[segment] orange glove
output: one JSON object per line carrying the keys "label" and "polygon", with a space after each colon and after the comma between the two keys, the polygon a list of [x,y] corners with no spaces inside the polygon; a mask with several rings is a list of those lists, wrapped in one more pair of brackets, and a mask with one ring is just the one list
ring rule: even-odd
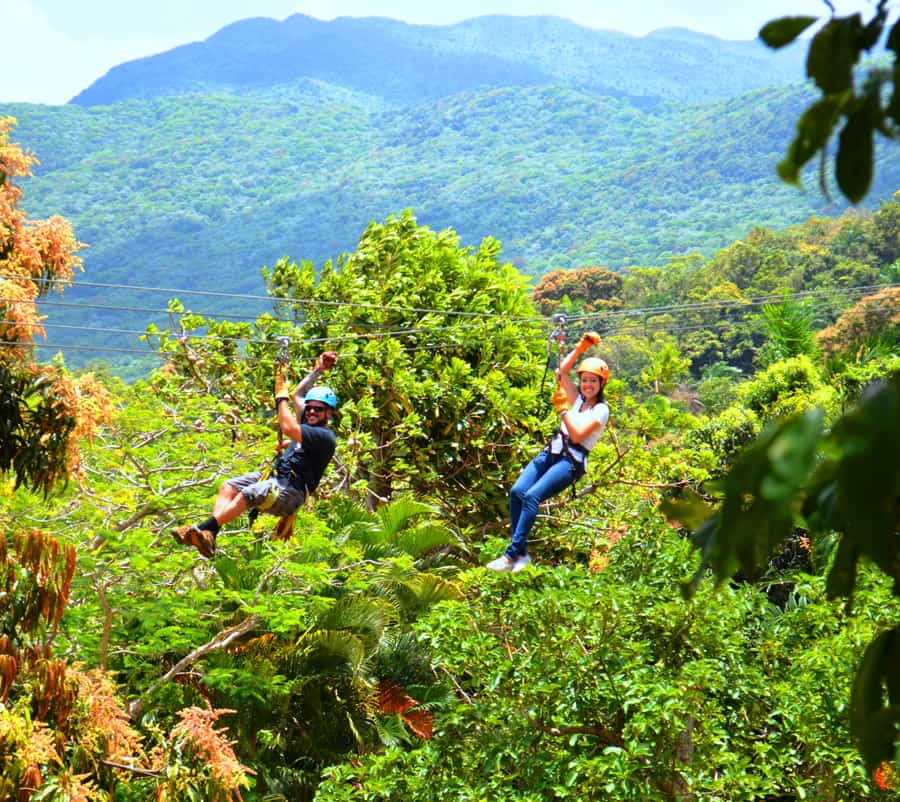
{"label": "orange glove", "polygon": [[329,370],[334,367],[337,357],[336,353],[332,351],[321,352],[316,364],[316,369],[321,370]]}
{"label": "orange glove", "polygon": [[602,341],[600,336],[597,332],[589,331],[583,334],[576,348],[579,353],[583,353],[593,346],[598,344]]}
{"label": "orange glove", "polygon": [[569,409],[569,404],[568,398],[565,389],[561,386],[557,386],[557,388],[553,395],[552,400],[553,405],[557,413],[561,414]]}
{"label": "orange glove", "polygon": [[287,379],[284,368],[279,368],[276,373],[275,378],[275,396],[276,406],[280,399],[290,399],[291,395],[290,385]]}

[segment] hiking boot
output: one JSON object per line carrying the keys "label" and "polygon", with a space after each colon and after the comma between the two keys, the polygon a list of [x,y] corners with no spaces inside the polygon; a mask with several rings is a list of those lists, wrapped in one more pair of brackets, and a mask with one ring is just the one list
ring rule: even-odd
{"label": "hiking boot", "polygon": [[497,572],[501,572],[512,571],[514,564],[514,562],[504,555],[486,564],[487,569]]}
{"label": "hiking boot", "polygon": [[196,525],[186,525],[170,531],[173,537],[180,545],[189,545],[195,547],[201,555],[209,559],[214,558],[216,547],[216,537],[213,532],[199,529]]}

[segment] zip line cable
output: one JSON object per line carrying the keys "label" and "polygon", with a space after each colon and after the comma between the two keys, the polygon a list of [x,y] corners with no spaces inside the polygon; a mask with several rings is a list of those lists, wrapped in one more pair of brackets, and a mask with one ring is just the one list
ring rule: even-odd
{"label": "zip line cable", "polygon": [[24,348],[50,349],[56,351],[66,351],[70,350],[100,352],[132,353],[155,357],[164,359],[167,355],[160,351],[149,349],[126,348],[110,346],[94,345],[63,344],[37,343],[33,342],[27,343],[16,341],[0,340],[0,346],[10,346]]}
{"label": "zip line cable", "polygon": [[[676,319],[690,313],[716,311],[733,314],[745,313],[740,319],[730,318],[705,324],[697,323],[680,326],[670,324],[658,326],[653,330],[672,334],[706,328],[718,328],[724,325],[745,324],[753,309],[770,302],[798,298],[815,301],[840,294],[844,297],[900,286],[900,284],[878,284],[773,294],[741,300],[733,299],[678,305],[647,306],[624,310],[611,310],[567,317],[567,321],[591,321],[625,323],[625,319],[642,315],[649,317],[671,311]],[[314,344],[433,334],[474,328],[483,324],[472,323],[453,326],[437,326],[366,333],[356,333],[304,339],[303,343]],[[169,333],[170,338],[192,343],[234,342],[246,345],[268,345],[272,340],[182,333]],[[145,350],[96,345],[33,343],[36,348],[54,348],[58,350],[91,350],[163,356],[161,352],[149,346]],[[46,323],[43,328],[90,332],[98,334],[118,334],[142,337],[162,336],[163,332],[150,334],[136,330]],[[170,316],[181,313],[166,310],[93,304],[78,304],[56,301],[39,301],[50,305],[109,311],[151,312]],[[627,326],[613,326],[605,332],[605,337],[644,331],[653,321],[646,320]],[[546,318],[518,318],[492,314],[483,316],[487,320],[552,323]],[[29,300],[0,297],[0,302],[8,305],[34,303]],[[322,321],[325,326],[349,326],[345,321]],[[20,342],[0,340],[0,345],[23,346]],[[236,320],[232,315],[208,315],[229,320]],[[43,324],[26,322],[15,325],[39,327]],[[428,310],[442,314],[453,314],[452,310]],[[411,350],[434,348],[438,346],[413,346]],[[254,296],[269,301],[280,302],[267,296]],[[893,304],[882,308],[885,312],[894,309]],[[440,347],[463,347],[461,343]],[[245,322],[258,319],[246,317]],[[104,285],[125,287],[128,285]],[[134,288],[150,290],[155,288]]]}
{"label": "zip line cable", "polygon": [[[632,334],[665,333],[675,334],[706,329],[715,329],[733,325],[746,325],[749,321],[745,318],[726,318],[710,323],[698,323],[675,326],[662,323],[634,324],[615,328],[606,333],[607,338]],[[17,341],[0,340],[0,346],[25,347],[63,351],[67,350],[141,354],[162,359],[168,358],[169,354],[149,345],[144,349],[97,345],[39,343],[24,343]],[[411,353],[419,351],[465,348],[468,344],[457,342],[445,342],[399,348],[399,353]],[[867,311],[871,314],[885,316],[898,312],[894,304],[882,304],[869,307]],[[231,340],[245,342],[237,338],[221,338],[198,335],[187,337],[187,343],[198,342],[214,343]],[[342,338],[316,338],[304,340],[304,343],[332,342],[336,339],[349,340],[369,338],[365,335],[349,335]],[[102,333],[129,332],[115,329],[106,330],[87,327],[67,327]],[[344,354],[341,359],[362,358],[365,354]],[[523,339],[545,342],[545,337],[531,336]],[[496,341],[498,337],[489,337],[481,340],[481,344]],[[399,336],[403,332],[384,332],[385,336]],[[250,342],[267,344],[271,341],[255,340]],[[439,330],[421,330],[421,333],[431,333]],[[249,360],[248,356],[235,356],[241,360]],[[22,324],[36,326],[41,324]],[[51,326],[60,324],[47,324]]]}
{"label": "zip line cable", "polygon": [[670,311],[681,313],[720,308],[757,306],[772,302],[776,303],[786,298],[790,300],[832,295],[865,294],[883,289],[900,287],[900,284],[888,284],[866,285],[844,288],[832,288],[765,295],[741,299],[734,299],[714,301],[641,307],[619,310],[610,310],[567,316],[567,322],[589,321],[602,317],[628,317],[655,314],[663,314]]}
{"label": "zip line cable", "polygon": [[[509,316],[502,313],[395,306],[346,301],[334,301],[314,299],[302,299],[280,298],[276,296],[165,288],[77,281],[72,286],[147,292],[158,292],[176,296],[189,295],[237,300],[253,300],[264,301],[270,304],[281,304],[291,306],[322,306],[345,307],[383,311],[395,311],[422,314],[436,314],[488,318],[499,318],[521,322],[538,322],[544,319],[539,317]],[[24,281],[32,283],[59,284],[58,280],[52,279],[23,277],[0,273],[0,278]]]}
{"label": "zip line cable", "polygon": [[[844,296],[865,293],[873,289],[897,288],[899,284],[887,284],[844,288],[805,291],[787,295],[782,294],[765,296],[741,300],[733,299],[682,305],[670,305],[619,310],[611,310],[567,317],[567,322],[601,321],[625,317],[649,316],[671,311],[678,315],[696,312],[733,309],[744,310],[776,300],[782,300],[786,297],[812,299],[840,294]],[[139,307],[127,307],[96,304],[77,304],[55,301],[40,301],[45,304],[94,310],[144,312],[169,315],[182,314],[166,310]],[[460,327],[435,327],[382,332],[370,336],[386,336],[447,330]],[[259,318],[213,314],[205,317],[253,322]],[[10,305],[36,303],[31,300],[0,297],[0,302]],[[546,326],[550,322],[545,318],[500,318],[509,321],[543,322]],[[350,325],[343,321],[323,321],[323,325]],[[320,338],[314,341],[325,341],[342,338],[338,336],[333,338]],[[65,324],[46,324],[47,328],[53,326],[61,327]],[[244,341],[248,338],[221,338]],[[134,333],[133,330],[121,330],[121,333]],[[371,335],[357,334],[357,338]],[[101,328],[93,330],[100,332],[105,330]],[[91,327],[81,327],[91,331]],[[148,332],[139,332],[142,336]]]}
{"label": "zip line cable", "polygon": [[[70,350],[100,352],[129,353],[138,354],[166,360],[171,354],[150,347],[146,349],[128,348],[100,345],[57,344],[45,343],[25,343],[17,341],[0,340],[0,346],[6,346],[24,348],[49,349],[55,351],[66,351]],[[458,349],[468,347],[463,343],[454,342],[452,343],[445,342],[398,349],[400,353],[410,353],[433,350]],[[363,358],[368,359],[368,354],[340,354],[341,361]],[[250,361],[248,356],[235,356],[235,361]],[[533,337],[528,339],[532,339],[543,342],[544,338]],[[470,347],[483,345],[483,341],[479,343],[473,343]]]}
{"label": "zip line cable", "polygon": [[[74,286],[82,286],[143,292],[157,292],[175,295],[192,295],[204,297],[265,301],[269,304],[293,306],[327,306],[407,312],[421,314],[433,314],[476,317],[488,319],[497,318],[519,322],[546,322],[546,317],[507,316],[501,313],[487,313],[456,310],[394,306],[345,301],[332,301],[313,299],[286,299],[273,296],[206,291],[78,281]],[[900,283],[862,285],[846,288],[830,288],[755,296],[739,299],[640,307],[623,310],[611,310],[601,313],[606,316],[633,316],[652,312],[659,314],[668,311],[687,311],[713,307],[772,301],[776,302],[785,298],[800,298],[829,294],[865,292],[900,286]],[[100,308],[121,311],[140,311],[152,313],[169,314],[170,310],[78,304],[87,308]],[[0,273],[0,278],[48,284],[58,283],[55,279],[27,278]],[[600,312],[567,316],[568,321],[590,320],[596,318]],[[239,318],[229,315],[192,313],[214,318],[255,320],[255,318]],[[40,300],[36,303],[52,305],[68,305],[62,302]]]}
{"label": "zip line cable", "polygon": [[[567,322],[578,321],[606,320],[658,314],[672,310],[676,317],[691,312],[722,310],[748,310],[774,300],[784,300],[786,294],[782,293],[741,300],[735,299],[680,305],[668,305],[620,310],[608,310],[581,315],[567,316]],[[438,326],[380,332],[373,334],[340,335],[311,339],[306,342],[326,342],[351,338],[363,338],[393,336],[459,330],[460,326]],[[786,295],[790,298],[812,299],[840,294],[844,296],[867,292],[871,290],[898,287],[898,284],[886,284],[804,291]],[[151,312],[171,316],[179,313],[166,310],[137,307],[125,307],[96,304],[76,304],[54,301],[40,301],[45,304],[96,310],[113,311]],[[73,328],[100,333],[124,333],[144,336],[148,333],[132,330],[69,326]],[[209,339],[264,344],[270,341],[249,338],[205,337]],[[35,303],[31,300],[0,297],[0,301],[9,305]],[[256,321],[256,317],[237,317],[226,315],[209,315],[208,317],[221,317],[226,320]],[[546,318],[501,318],[510,321],[521,321],[550,323]],[[343,321],[323,321],[324,325],[350,325]],[[46,328],[56,327],[61,328],[66,324],[52,324],[44,324]],[[186,335],[198,340],[201,335]],[[465,328],[473,327],[477,324],[471,324]]]}
{"label": "zip line cable", "polygon": [[[459,324],[454,326],[406,329],[364,333],[356,333],[314,338],[305,338],[301,341],[306,344],[330,343],[357,340],[368,341],[391,337],[397,337],[424,334],[435,334],[447,331],[457,332],[483,328],[483,324]],[[105,328],[64,324],[33,322],[22,322],[13,325],[30,328],[59,329],[90,332],[100,334],[128,334],[140,337],[162,337],[164,332],[154,333],[130,329]],[[274,340],[267,339],[236,337],[227,337],[219,335],[189,334],[180,334],[169,332],[168,338],[177,341],[225,343],[232,342],[248,345],[272,345]]]}

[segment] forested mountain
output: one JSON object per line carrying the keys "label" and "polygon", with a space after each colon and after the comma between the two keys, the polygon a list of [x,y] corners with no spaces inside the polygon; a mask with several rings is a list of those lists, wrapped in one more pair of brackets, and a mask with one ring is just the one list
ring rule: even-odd
{"label": "forested mountain", "polygon": [[[511,265],[492,236],[471,247],[451,228],[423,227],[409,210],[367,225],[336,266],[280,260],[267,272],[259,307],[226,292],[243,279],[228,259],[271,194],[286,216],[303,168],[324,161],[335,175],[315,174],[316,190],[352,202],[356,184],[381,197],[366,168],[372,160],[388,173],[393,152],[428,175],[443,147],[478,167],[476,144],[507,103],[533,102],[518,139],[557,146],[533,157],[527,185],[514,147],[495,156],[543,210],[549,186],[579,186],[564,149],[596,140],[585,161],[620,160],[602,125],[580,128],[578,115],[546,132],[542,109],[596,108],[624,127],[645,114],[625,102],[558,87],[493,90],[438,103],[439,125],[407,154],[408,129],[430,123],[405,111],[405,127],[345,91],[315,85],[303,107],[333,110],[287,154],[300,165],[282,188],[258,139],[276,109],[293,122],[295,96],[165,98],[35,115],[30,131],[60,137],[53,172],[29,182],[34,160],[9,140],[13,121],[0,117],[0,342],[0,801],[424,802],[466,800],[668,802],[727,800],[900,800],[900,279],[900,193],[874,211],[814,218],[779,231],[759,228],[708,257],[691,252],[617,272],[594,266],[549,271],[536,282]],[[181,290],[141,355],[155,360],[127,384],[108,372],[74,371],[32,347],[80,286],[109,293],[78,273],[82,252],[66,219],[35,220],[24,208],[53,175],[73,180],[56,198],[76,210],[79,193],[96,231],[120,236],[122,282],[166,279],[142,247],[180,253],[203,297]],[[603,398],[611,413],[572,492],[544,498],[528,540],[529,563],[519,572],[495,564],[510,537],[510,488],[575,402],[574,389],[553,399],[552,361],[578,342],[577,352],[605,361]],[[272,389],[299,380],[314,365],[325,367],[337,450],[313,495],[293,514],[206,518],[221,480],[264,465],[296,427]],[[710,162],[727,176],[753,167],[723,134],[767,125],[731,99],[710,119],[674,115],[641,164],[658,172],[660,219]],[[330,149],[332,129],[362,130],[375,119],[397,140],[376,155],[356,144],[357,163]],[[97,298],[77,310],[79,331],[125,344],[137,333],[109,329]],[[691,152],[690,175],[660,173],[651,153]],[[196,209],[220,216],[222,266],[203,253],[212,241]],[[791,93],[761,92],[780,121]],[[132,293],[145,322],[157,287]],[[627,186],[590,206],[596,215],[627,196]],[[167,222],[151,243],[140,230],[154,215]],[[62,120],[72,128],[40,128],[40,120]],[[499,183],[492,204],[515,194]],[[198,299],[214,314],[184,309]],[[220,165],[223,142],[236,164]]]}
{"label": "forested mountain", "polygon": [[[586,29],[553,17],[485,17],[447,27],[411,26],[379,18],[322,23],[297,14],[284,22],[256,19],[230,25],[206,41],[117,67],[65,107],[7,104],[0,111],[18,118],[14,139],[40,156],[41,165],[28,183],[28,212],[37,217],[59,212],[73,223],[84,250],[85,280],[70,291],[66,300],[143,308],[102,313],[63,307],[53,310],[57,325],[93,326],[97,332],[50,331],[51,342],[109,343],[116,337],[99,329],[141,331],[164,301],[138,304],[133,292],[91,288],[90,282],[258,294],[264,290],[259,268],[286,256],[319,264],[353,248],[367,224],[411,208],[419,221],[437,230],[451,227],[468,246],[490,236],[501,241],[504,257],[533,278],[559,267],[660,265],[687,252],[709,256],[760,226],[782,229],[815,214],[840,212],[814,186],[805,193],[778,181],[774,169],[792,136],[793,121],[809,96],[801,84],[774,86],[803,73],[794,56],[765,52],[757,42],[726,42],[680,30],[664,30],[643,38]],[[869,203],[875,207],[900,187],[900,161],[884,148]],[[221,302],[222,310],[237,314],[243,304]]]}
{"label": "forested mountain", "polygon": [[475,89],[566,84],[597,94],[627,97],[644,104],[668,100],[691,103],[731,97],[754,89],[795,80],[802,70],[802,51],[795,49],[774,55],[757,42],[729,42],[679,29],[665,29],[641,38],[611,31],[592,30],[560,18],[544,16],[527,17],[485,16],[450,26],[419,26],[381,18],[339,18],[328,23],[298,13],[281,22],[260,17],[231,24],[202,42],[187,44],[162,54],[119,65],[72,100],[81,106],[104,105],[127,99],[209,91],[250,91],[310,78],[362,92],[393,105],[413,105]]}

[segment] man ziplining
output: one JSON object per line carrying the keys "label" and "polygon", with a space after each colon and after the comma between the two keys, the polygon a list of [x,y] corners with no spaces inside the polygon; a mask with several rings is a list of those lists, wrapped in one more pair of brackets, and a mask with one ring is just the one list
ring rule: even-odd
{"label": "man ziplining", "polygon": [[281,434],[290,440],[289,445],[276,459],[270,475],[261,469],[224,481],[219,488],[211,516],[200,524],[182,526],[171,531],[178,544],[194,546],[205,558],[215,557],[217,535],[222,527],[248,510],[256,510],[279,516],[275,536],[286,539],[290,536],[296,511],[317,486],[335,451],[337,437],[329,424],[331,416],[337,407],[337,398],[331,387],[315,385],[319,376],[334,366],[336,355],[332,352],[322,352],[314,368],[298,385],[292,395],[286,376],[286,366],[281,362],[276,366],[275,403]]}

